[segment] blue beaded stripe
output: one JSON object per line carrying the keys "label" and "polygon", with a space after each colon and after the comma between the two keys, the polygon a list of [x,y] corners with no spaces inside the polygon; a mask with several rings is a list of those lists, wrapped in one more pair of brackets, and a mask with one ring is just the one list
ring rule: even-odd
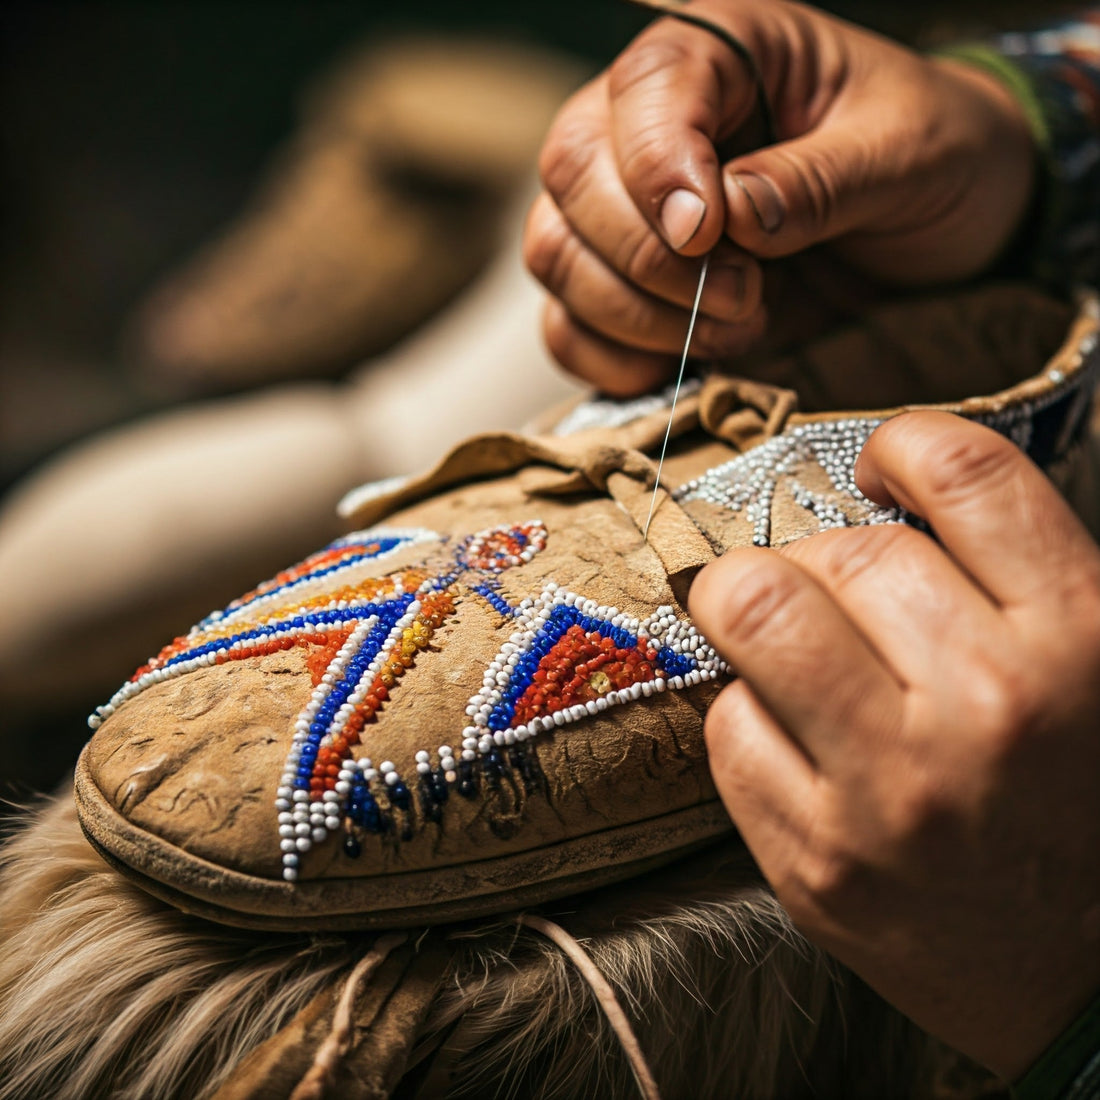
{"label": "blue beaded stripe", "polygon": [[293,589],[366,561],[374,561],[416,541],[415,537],[410,535],[381,537],[366,539],[359,535],[336,540],[317,553],[322,554],[331,550],[352,549],[359,547],[358,551],[350,553],[339,561],[308,572],[294,579],[258,592],[247,600],[234,600],[224,611],[217,611],[203,619],[197,626],[204,628],[214,625],[225,616],[239,612],[256,602]]}
{"label": "blue beaded stripe", "polygon": [[361,622],[372,617],[376,619],[355,654],[344,668],[342,676],[332,687],[311,722],[308,736],[302,746],[293,785],[298,790],[308,790],[319,749],[340,708],[353,693],[373,660],[377,657],[395,625],[405,614],[410,604],[417,598],[415,593],[409,593],[386,603],[361,608],[355,617]]}
{"label": "blue beaded stripe", "polygon": [[[585,614],[575,607],[561,604],[555,606],[527,652],[517,662],[507,685],[488,718],[487,727],[490,732],[502,732],[511,728],[517,703],[532,682],[541,661],[553,648],[570,627],[578,625],[587,633],[596,633],[611,640],[620,649],[634,649],[639,643],[638,635],[603,619]],[[657,664],[663,676],[669,678],[685,675],[697,667],[696,662],[689,656],[678,653],[665,645],[658,648]]]}
{"label": "blue beaded stripe", "polygon": [[[380,612],[382,608],[398,605],[402,609],[414,598],[409,593],[390,601],[351,606],[347,608],[310,613],[273,622],[204,643],[180,653],[165,661],[162,667],[169,668],[184,661],[224,649],[230,649],[237,644],[264,638],[294,630],[300,630],[308,625],[321,626],[335,626],[358,622]],[[401,616],[397,614],[392,621]]]}
{"label": "blue beaded stripe", "polygon": [[511,605],[487,584],[471,585],[471,590],[479,595],[503,617],[508,618],[518,615],[518,609]]}

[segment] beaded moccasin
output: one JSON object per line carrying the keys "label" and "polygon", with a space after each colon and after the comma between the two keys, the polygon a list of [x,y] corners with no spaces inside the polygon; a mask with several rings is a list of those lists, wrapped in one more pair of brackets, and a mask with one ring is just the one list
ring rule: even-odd
{"label": "beaded moccasin", "polygon": [[461,444],[426,475],[367,487],[348,496],[343,509],[358,529],[213,613],[142,666],[91,721],[97,729],[76,770],[78,808],[85,832],[104,855],[148,889],[178,906],[227,923],[293,929],[402,926],[463,919],[562,896],[651,869],[731,829],[708,776],[702,733],[704,711],[731,672],[686,617],[686,591],[698,568],[731,546],[781,544],[832,526],[904,521],[861,497],[852,480],[856,454],[878,423],[919,400],[976,419],[1008,435],[1058,478],[1086,423],[1097,368],[1098,305],[1090,299],[1076,312],[1027,290],[1002,287],[952,299],[891,307],[763,369],[776,382],[799,379],[800,395],[777,385],[713,376],[689,386],[676,408],[673,437],[647,541],[643,536],[668,409],[667,394],[628,403],[589,401],[534,434],[488,434]]}

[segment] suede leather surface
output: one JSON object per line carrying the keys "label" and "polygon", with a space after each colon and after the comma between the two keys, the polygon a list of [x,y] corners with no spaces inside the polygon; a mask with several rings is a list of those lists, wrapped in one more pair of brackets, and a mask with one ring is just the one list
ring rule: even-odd
{"label": "suede leather surface", "polygon": [[[525,743],[534,764],[530,783],[511,770],[469,799],[452,792],[436,822],[416,803],[380,834],[364,834],[359,858],[348,856],[335,834],[303,854],[297,882],[282,881],[275,795],[296,719],[316,686],[306,648],[201,668],[150,687],[112,712],[87,746],[76,772],[81,823],[97,848],[153,892],[184,908],[230,923],[285,928],[408,926],[499,912],[634,875],[731,830],[707,772],[702,719],[727,676],[645,696],[547,730]],[[818,379],[835,377],[842,395],[861,377],[870,391],[897,396],[897,379],[873,381],[904,360],[913,390],[910,402],[878,411],[798,413],[792,390],[713,375],[680,402],[648,541],[642,537],[668,412],[662,409],[617,428],[588,429],[572,435],[496,433],[461,444],[425,474],[361,500],[350,518],[359,528],[425,529],[437,534],[337,577],[309,581],[310,596],[373,577],[446,575],[465,536],[496,527],[540,521],[547,534],[539,553],[493,577],[499,599],[516,608],[553,584],[642,622],[661,606],[685,621],[687,588],[698,569],[727,548],[752,544],[753,527],[746,515],[707,500],[678,500],[668,491],[792,428],[858,416],[883,417],[926,402],[971,416],[1013,415],[1072,385],[1051,462],[1064,469],[1090,400],[1097,325],[1096,303],[1071,311],[1026,289],[993,288],[959,301],[896,305],[799,353]],[[416,751],[461,743],[469,703],[516,626],[474,589],[480,575],[466,571],[452,585],[453,607],[364,732],[354,754],[392,761],[413,786]],[[787,494],[776,493],[771,516],[772,546],[818,531],[818,518]],[[801,462],[789,476],[830,497],[851,524],[868,521],[868,502],[836,491],[816,462]],[[960,401],[961,377],[998,384],[1000,391]],[[792,377],[790,360],[775,363],[774,376]]]}

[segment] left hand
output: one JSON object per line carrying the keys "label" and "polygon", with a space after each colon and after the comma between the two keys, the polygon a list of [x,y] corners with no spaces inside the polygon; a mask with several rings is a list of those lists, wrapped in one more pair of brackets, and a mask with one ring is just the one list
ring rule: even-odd
{"label": "left hand", "polygon": [[1011,1080],[1028,1067],[1100,988],[1100,551],[1050,483],[1012,444],[990,430],[947,414],[924,412],[895,417],[876,430],[860,458],[856,477],[865,494],[882,504],[899,504],[930,521],[939,541],[905,525],[828,531],[776,551],[753,549],[730,552],[702,572],[691,591],[691,615],[741,677],[722,691],[708,714],[706,733],[713,778],[734,822],[796,924],[924,1027]]}
{"label": "left hand", "polygon": [[[783,0],[694,0],[691,11],[737,36],[755,58],[775,115],[779,143],[721,160],[720,155],[757,144],[757,87],[743,60],[712,33],[667,17],[652,24],[604,72],[575,94],[559,113],[539,157],[544,188],[528,217],[524,249],[527,265],[550,292],[543,324],[548,349],[566,369],[613,396],[641,393],[674,373],[683,346],[703,253],[712,253],[692,346],[695,355],[741,370],[745,354],[764,345],[783,346],[888,287],[914,287],[972,277],[1000,256],[1028,210],[1035,177],[1036,150],[1022,105],[998,78],[956,61],[923,57],[886,39],[808,6]],[[802,317],[807,298],[822,317]],[[816,263],[805,270],[807,249]]]}

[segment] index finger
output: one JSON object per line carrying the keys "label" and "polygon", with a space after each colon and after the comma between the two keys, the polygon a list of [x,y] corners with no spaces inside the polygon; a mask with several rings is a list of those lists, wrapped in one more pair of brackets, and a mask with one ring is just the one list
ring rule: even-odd
{"label": "index finger", "polygon": [[725,206],[716,144],[749,117],[756,101],[756,83],[743,62],[730,48],[704,29],[665,18],[645,30],[619,57],[610,69],[609,91],[616,156],[622,180],[641,213],[673,248],[692,256],[704,254],[720,239],[725,223]]}
{"label": "index finger", "polygon": [[875,430],[857,462],[856,479],[861,491],[880,504],[897,504],[928,521],[948,552],[1000,606],[1007,607],[1031,604],[1040,593],[1047,609],[1059,593],[1071,593],[1087,576],[1095,582],[1100,566],[1100,554],[1088,533],[1045,475],[1013,443],[989,428],[945,412],[921,411],[895,416]]}

